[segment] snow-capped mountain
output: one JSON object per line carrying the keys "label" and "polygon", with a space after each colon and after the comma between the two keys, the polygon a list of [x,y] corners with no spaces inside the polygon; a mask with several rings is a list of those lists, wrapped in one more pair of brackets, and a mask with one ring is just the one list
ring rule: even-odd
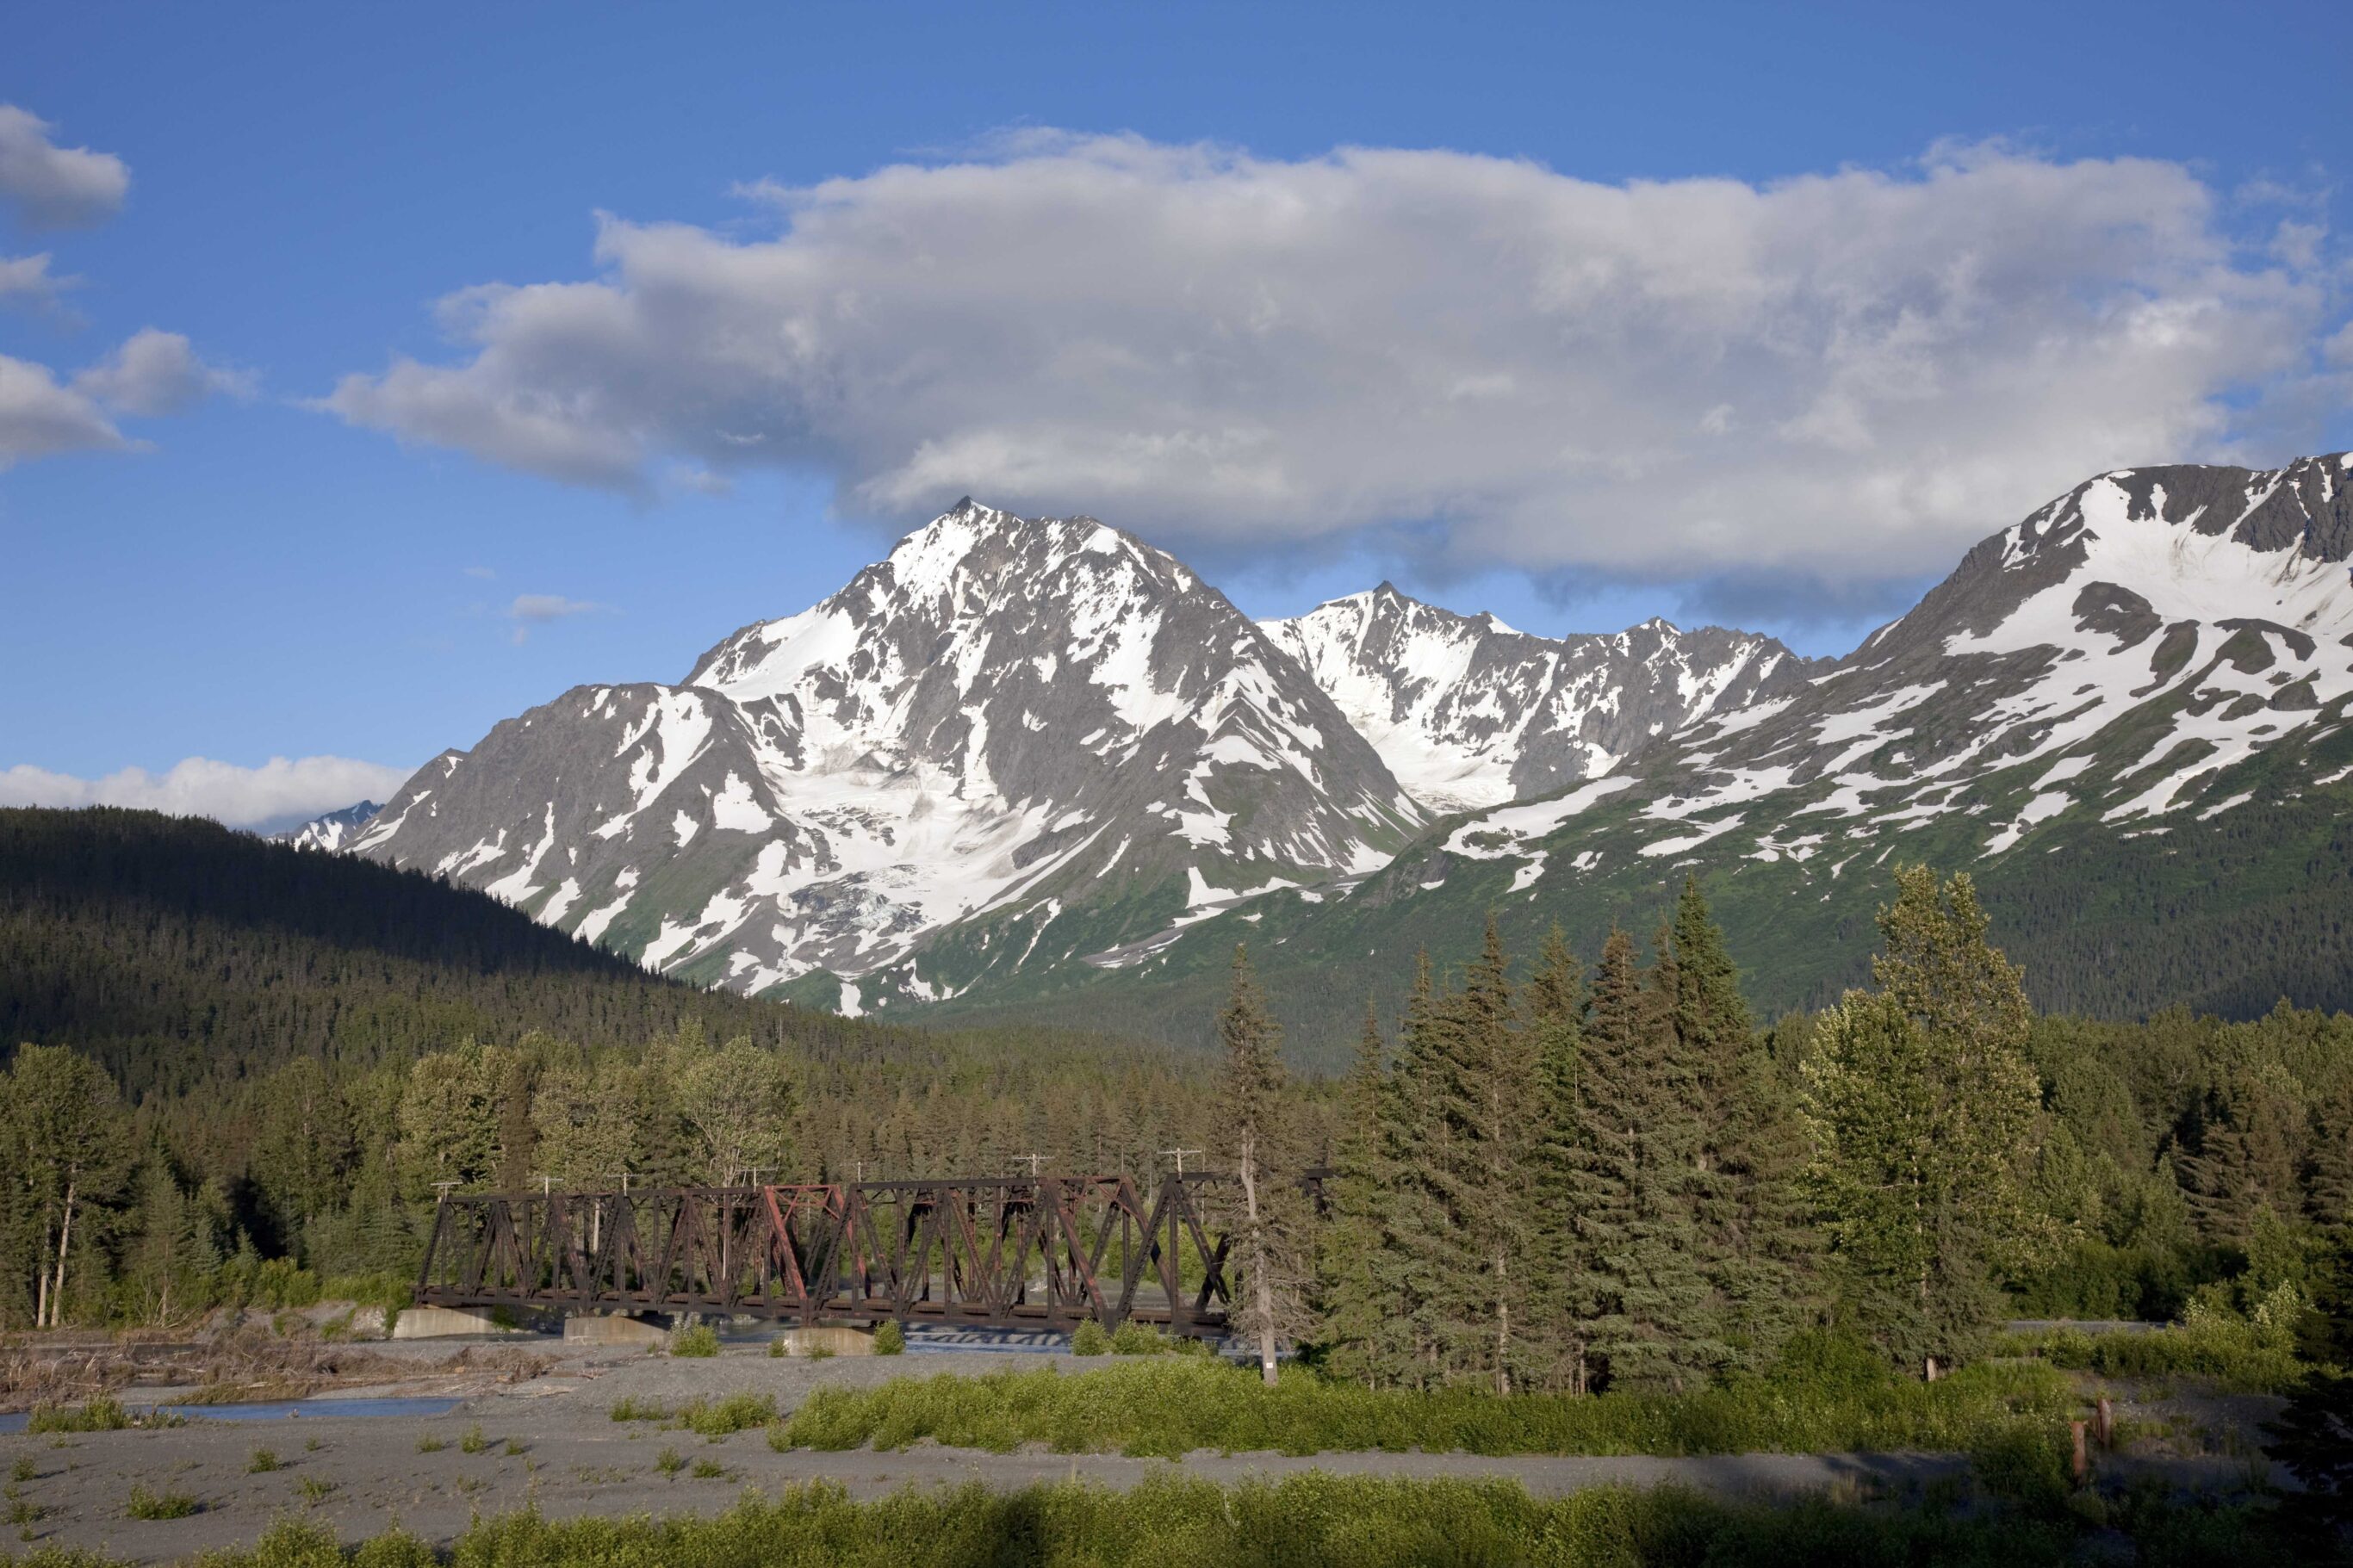
{"label": "snow-capped mountain", "polygon": [[1245,894],[1373,871],[1421,825],[1421,812],[1323,691],[1250,621],[1176,560],[1092,519],[1027,521],[966,501],[901,542],[887,559],[807,613],[743,628],[702,657],[681,684],[584,687],[497,727],[470,752],[444,753],[408,781],[354,847],[361,854],[449,876],[663,970],[758,993],[820,970],[842,978],[840,1005],[860,1007],[858,977],[904,960],[890,985],[924,998],[966,989],[980,973],[1150,939]]}
{"label": "snow-capped mountain", "polygon": [[353,805],[318,816],[292,829],[274,836],[280,840],[301,848],[338,851],[351,847],[361,832],[383,808],[375,802],[363,801]]}
{"label": "snow-capped mountain", "polygon": [[[2353,964],[2288,892],[2320,876],[2353,884],[2353,458],[2332,455],[2268,471],[2178,466],[2100,475],[1980,544],[1920,604],[1840,661],[1804,661],[1767,637],[1655,622],[1613,636],[1542,639],[1377,590],[1259,626],[1176,561],[1091,519],[1028,521],[966,502],[919,531],[818,606],[737,632],[701,658],[681,684],[581,687],[420,770],[355,841],[357,852],[451,877],[670,973],[857,1010],[954,999],[1074,1022],[1187,1033],[1237,938],[1300,995],[1388,994],[1415,947],[1467,952],[1489,909],[1592,941],[1688,868],[1704,876],[1774,1005],[1820,999],[1852,976],[1890,859],[1972,868],[2034,943],[2028,971],[2053,1002],[2136,1009],[2179,998],[2182,953],[2237,952],[2197,994],[2232,1007]],[[2137,911],[2188,876],[2214,922],[2185,935]],[[1297,1036],[1331,1023],[1323,1011],[1288,1020]]]}
{"label": "snow-capped mountain", "polygon": [[[1246,937],[1283,1016],[1289,1039],[1328,1060],[1344,1054],[1356,1023],[1333,995],[1401,1003],[1407,954],[1424,949],[1441,968],[1472,955],[1493,912],[1514,952],[1528,953],[1556,923],[1589,957],[1613,924],[1655,920],[1683,874],[1701,877],[1760,1006],[1819,1006],[1865,978],[1873,917],[1901,863],[1971,871],[2040,1005],[2113,1017],[2180,1005],[2245,1016],[2286,995],[2306,1005],[2353,1006],[2353,458],[2340,453],[2268,470],[2180,466],[2112,472],[2083,483],[1977,547],[1922,603],[1843,658],[1737,708],[1720,707],[1635,752],[1608,774],[1442,822],[1336,902],[1277,894],[1194,929],[1118,980],[1155,1004],[1131,1016],[1208,1016],[1221,952]],[[1119,998],[1100,993],[1032,1003],[1034,1016],[1107,1016]]]}
{"label": "snow-capped mountain", "polygon": [[1448,838],[1455,853],[1493,856],[1543,837],[1617,795],[1632,812],[1622,832],[1587,852],[1671,859],[1723,837],[1754,858],[1820,858],[1834,867],[1929,822],[1963,822],[1976,856],[2000,855],[2066,813],[2090,813],[2119,833],[2159,833],[2220,815],[2252,797],[2220,788],[2229,770],[2261,752],[2342,724],[2353,680],[2353,456],[2305,458],[2276,471],[2182,466],[2118,471],[2090,479],[1979,546],[1913,610],[1797,689],[1705,716],[1652,752],[1641,769],[1471,822]]}
{"label": "snow-capped mountain", "polygon": [[1812,666],[1770,637],[1710,626],[1685,632],[1659,618],[1619,633],[1549,638],[1517,632],[1491,616],[1468,617],[1417,602],[1385,583],[1375,590],[1332,601],[1296,619],[1264,622],[1265,629],[1305,668],[1377,750],[1410,795],[1438,814],[1484,807],[1607,774],[1659,736],[1712,714],[1734,711],[1802,685]]}

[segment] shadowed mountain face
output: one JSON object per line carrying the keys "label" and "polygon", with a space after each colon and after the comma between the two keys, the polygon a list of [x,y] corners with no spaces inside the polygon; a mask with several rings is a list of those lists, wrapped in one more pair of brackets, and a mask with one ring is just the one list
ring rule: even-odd
{"label": "shadowed mountain face", "polygon": [[[423,769],[357,840],[360,853],[448,875],[670,973],[855,1010],[916,1005],[1194,1009],[1235,940],[1361,996],[1395,980],[1394,954],[1466,944],[1488,908],[1580,931],[1647,907],[1690,869],[1784,962],[1776,999],[1818,996],[1894,860],[1926,859],[2048,901],[2059,887],[2114,902],[2275,806],[2304,814],[2254,836],[2284,855],[2328,858],[2350,765],[2338,765],[2353,682],[2353,468],[2339,455],[2267,472],[2177,466],[2099,476],[1981,544],[1921,604],[1841,661],[1802,661],[1768,637],[1654,622],[1616,635],[1546,639],[1418,604],[1386,587],[1261,627],[1173,559],[1092,520],[1027,521],[965,502],[809,612],[744,629],[702,657],[683,685],[581,688]],[[2196,874],[2254,899],[2283,873],[2253,851]],[[2164,1000],[2161,973],[2117,994]]]}

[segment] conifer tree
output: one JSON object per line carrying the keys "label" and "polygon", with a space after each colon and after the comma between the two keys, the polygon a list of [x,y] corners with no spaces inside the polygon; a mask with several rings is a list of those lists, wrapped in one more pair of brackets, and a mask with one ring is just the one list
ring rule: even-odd
{"label": "conifer tree", "polygon": [[1538,1121],[1532,1136],[1528,1188],[1536,1221],[1529,1252],[1535,1282],[1531,1293],[1535,1380],[1543,1387],[1583,1394],[1587,1385],[1587,1357],[1578,1296],[1595,1272],[1575,1228],[1580,1175],[1577,1101],[1585,990],[1582,970],[1556,923],[1546,935],[1524,994],[1535,1074],[1531,1100]]}
{"label": "conifer tree", "polygon": [[1941,886],[1925,867],[1898,870],[1898,898],[1880,917],[1887,951],[1873,963],[1880,993],[1851,993],[1826,1019],[1807,1072],[1807,1109],[1816,1144],[1809,1175],[1858,1319],[1898,1360],[1933,1374],[1940,1362],[1972,1352],[1999,1316],[1998,1274],[2020,1259],[2042,1222],[2026,1200],[2041,1083],[2021,1050],[2030,1018],[2019,971],[1986,942],[1986,921],[1965,875]]}
{"label": "conifer tree", "polygon": [[1458,1091],[1451,1106],[1461,1119],[1453,1140],[1458,1152],[1454,1218],[1470,1267],[1461,1278],[1465,1288],[1457,1315],[1462,1327],[1457,1365],[1481,1374],[1499,1394],[1508,1394],[1534,1354],[1528,1337],[1533,1231],[1526,1205],[1540,1115],[1533,1036],[1520,1026],[1508,974],[1509,961],[1493,914],[1487,921],[1480,955],[1468,969],[1451,1037]]}
{"label": "conifer tree", "polygon": [[1451,1025],[1447,1000],[1437,992],[1428,953],[1418,953],[1415,978],[1402,1020],[1398,1058],[1384,1099],[1382,1145],[1389,1181],[1383,1206],[1385,1249],[1396,1285],[1395,1352],[1388,1359],[1400,1384],[1419,1388],[1434,1385],[1445,1377],[1444,1295],[1453,1270],[1461,1266],[1456,1237],[1450,1232],[1440,1184],[1433,1176],[1451,1157],[1450,1128],[1436,1108],[1450,1071],[1442,1037]]}
{"label": "conifer tree", "polygon": [[1594,979],[1579,1066],[1577,1235],[1590,1271],[1583,1289],[1585,1337],[1614,1388],[1671,1390],[1694,1386],[1723,1352],[1704,1328],[1704,1279],[1694,1253],[1695,1228],[1692,1202],[1698,1123],[1688,1100],[1692,1076],[1680,1056],[1661,985],[1643,982],[1630,938],[1613,929]]}
{"label": "conifer tree", "polygon": [[1276,1382],[1278,1340],[1297,1335],[1305,1325],[1303,1224],[1288,1137],[1287,1077],[1279,1054],[1279,1035],[1243,946],[1237,943],[1232,966],[1232,992],[1217,1025],[1224,1062],[1221,1090],[1224,1130],[1241,1194],[1241,1212],[1232,1245],[1239,1273],[1232,1326],[1258,1352],[1262,1380],[1270,1386]]}
{"label": "conifer tree", "polygon": [[1686,876],[1672,925],[1676,985],[1675,1026],[1683,1052],[1697,1074],[1697,1103],[1703,1123],[1694,1192],[1698,1247],[1714,1294],[1716,1326],[1735,1361],[1753,1371],[1767,1363],[1805,1311],[1798,1279],[1810,1248],[1798,1184],[1806,1152],[1787,1077],[1757,1031],[1729,953],[1695,878]]}
{"label": "conifer tree", "polygon": [[1393,1257],[1385,1247],[1381,1213],[1393,1178],[1385,1156],[1383,1120],[1388,1095],[1385,1041],[1369,1002],[1352,1067],[1342,1090],[1341,1121],[1325,1192],[1328,1215],[1317,1237],[1320,1321],[1317,1335],[1334,1373],[1377,1385],[1395,1381],[1398,1352],[1393,1328],[1399,1294]]}

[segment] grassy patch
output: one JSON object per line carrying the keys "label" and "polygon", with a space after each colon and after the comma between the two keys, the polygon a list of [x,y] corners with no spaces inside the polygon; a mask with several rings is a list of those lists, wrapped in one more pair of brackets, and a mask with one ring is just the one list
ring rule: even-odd
{"label": "grassy patch", "polygon": [[1100,1356],[1109,1352],[1112,1342],[1111,1337],[1095,1320],[1088,1319],[1081,1323],[1072,1334],[1071,1353],[1078,1356]]}
{"label": "grassy patch", "polygon": [[273,1472],[283,1468],[283,1462],[272,1449],[261,1446],[252,1450],[246,1468],[248,1474],[260,1474]]}
{"label": "grassy patch", "polygon": [[2094,1334],[2067,1328],[2003,1336],[1994,1347],[2001,1353],[2035,1356],[2057,1367],[2116,1378],[2205,1377],[2233,1392],[2286,1394],[2302,1384],[2306,1370],[2282,1335],[2267,1334],[2260,1326],[2230,1319],[2211,1318],[2201,1322],[2142,1331],[2111,1331]]}
{"label": "grassy patch", "polygon": [[765,1426],[777,1419],[774,1397],[745,1393],[734,1394],[716,1402],[697,1398],[680,1409],[677,1417],[679,1425],[702,1436],[713,1437],[723,1436],[756,1426]]}
{"label": "grassy patch", "polygon": [[1556,1454],[1682,1455],[1763,1451],[1968,1450],[2012,1426],[2058,1422],[2075,1404],[2064,1376],[2046,1366],[1981,1364],[1932,1385],[1888,1376],[1821,1383],[1757,1379],[1683,1395],[1525,1395],[1504,1399],[1468,1388],[1428,1394],[1368,1389],[1291,1368],[1271,1390],[1252,1372],[1198,1358],[1166,1358],[1073,1374],[1042,1371],[897,1380],[871,1390],[819,1389],[770,1436],[777,1448],[901,1448],[920,1439],[1006,1453],[1032,1441],[1055,1450],[1176,1457],[1190,1451],[1459,1451],[1481,1455]]}
{"label": "grassy patch", "polygon": [[626,1396],[610,1406],[608,1413],[611,1420],[617,1422],[646,1421],[667,1421],[672,1416],[671,1408],[659,1403],[633,1396]]}
{"label": "grassy patch", "polygon": [[442,1451],[448,1446],[445,1439],[431,1434],[425,1434],[418,1438],[416,1447],[417,1453],[427,1454]]}
{"label": "grassy patch", "polygon": [[675,1448],[666,1447],[658,1455],[655,1463],[657,1470],[667,1477],[673,1478],[686,1467],[686,1462]]}
{"label": "grassy patch", "polygon": [[490,1445],[479,1423],[468,1427],[459,1441],[460,1451],[469,1455],[476,1455],[484,1452]]}
{"label": "grassy patch", "polygon": [[181,1424],[178,1417],[153,1415],[134,1418],[115,1397],[100,1395],[79,1405],[37,1404],[29,1412],[26,1431],[30,1434],[112,1431],[144,1426],[175,1426]]}
{"label": "grassy patch", "polygon": [[[1349,1478],[1319,1472],[1228,1488],[1185,1476],[1151,1476],[1126,1491],[1066,1482],[1014,1492],[913,1488],[862,1504],[831,1483],[791,1487],[772,1499],[747,1498],[719,1516],[551,1521],[533,1510],[473,1523],[443,1559],[418,1539],[396,1531],[345,1556],[330,1530],[295,1519],[280,1520],[250,1550],[207,1556],[206,1568],[267,1568],[357,1562],[374,1568],[428,1568],[438,1562],[532,1564],[533,1568],[611,1568],[680,1563],[734,1568],[949,1568],[981,1563],[1039,1563],[1113,1568],[1204,1568],[1238,1563],[1394,1568],[1425,1564],[1700,1564],[1726,1568],[1801,1563],[1936,1563],[1975,1568],[2050,1568],[2078,1560],[2095,1526],[2065,1513],[2052,1519],[2009,1509],[1891,1510],[1842,1506],[1817,1498],[1778,1508],[1721,1502],[1685,1490],[1599,1488],[1540,1500],[1511,1482]],[[2124,1510],[2110,1523],[2172,1562],[2294,1561],[2259,1512],[2179,1509],[2154,1501]],[[97,1568],[95,1557],[54,1560]]]}
{"label": "grassy patch", "polygon": [[717,1357],[720,1350],[720,1342],[715,1330],[707,1325],[696,1324],[678,1331],[670,1337],[668,1353],[674,1357],[695,1358]]}
{"label": "grassy patch", "polygon": [[904,1352],[906,1341],[903,1328],[896,1320],[886,1320],[876,1327],[874,1337],[874,1354],[881,1356],[899,1355]]}
{"label": "grassy patch", "polygon": [[126,1500],[126,1514],[132,1519],[144,1521],[166,1521],[187,1517],[198,1511],[201,1505],[194,1496],[185,1492],[173,1490],[158,1493],[142,1485],[133,1485]]}
{"label": "grassy patch", "polygon": [[723,1479],[728,1478],[731,1472],[712,1459],[705,1458],[694,1462],[691,1474],[694,1479]]}

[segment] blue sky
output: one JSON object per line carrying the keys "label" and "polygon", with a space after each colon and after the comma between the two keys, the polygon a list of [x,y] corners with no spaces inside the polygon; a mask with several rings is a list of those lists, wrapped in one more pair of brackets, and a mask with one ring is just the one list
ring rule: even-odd
{"label": "blue sky", "polygon": [[2353,109],[2309,71],[2353,50],[2346,6],[1671,7],[172,7],[86,4],[12,12],[0,100],[45,123],[44,143],[119,160],[129,191],[62,216],[0,185],[0,265],[49,258],[0,299],[0,357],[38,370],[111,440],[0,432],[0,793],[65,802],[133,767],[110,798],[155,798],[249,821],[315,805],[378,773],[268,760],[341,758],[399,771],[582,680],[671,679],[737,625],[804,608],[955,495],[1106,517],[1178,552],[1256,615],[1289,614],[1387,576],[1428,599],[1545,632],[1609,628],[1654,614],[1752,625],[1837,653],[1986,534],[2080,475],[2124,461],[2281,458],[2353,444],[2353,332],[2334,187],[2353,155]]}

